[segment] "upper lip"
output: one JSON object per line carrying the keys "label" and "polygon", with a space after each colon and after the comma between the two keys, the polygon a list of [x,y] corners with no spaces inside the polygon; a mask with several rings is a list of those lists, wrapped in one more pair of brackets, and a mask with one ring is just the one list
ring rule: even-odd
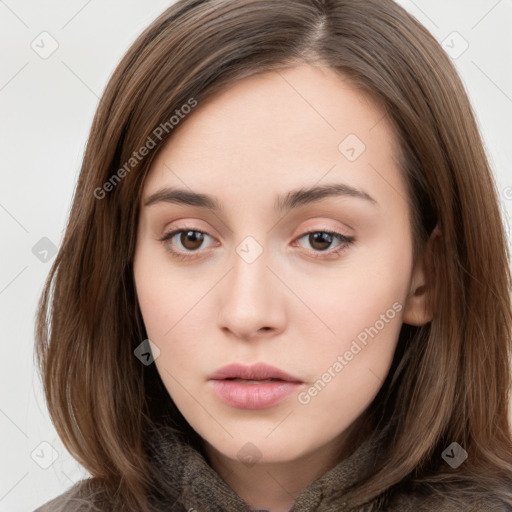
{"label": "upper lip", "polygon": [[277,379],[285,381],[301,383],[301,380],[276,367],[261,362],[247,366],[236,363],[230,364],[219,369],[212,374],[209,378],[211,380],[219,380],[232,378],[236,378],[248,380],[256,380]]}

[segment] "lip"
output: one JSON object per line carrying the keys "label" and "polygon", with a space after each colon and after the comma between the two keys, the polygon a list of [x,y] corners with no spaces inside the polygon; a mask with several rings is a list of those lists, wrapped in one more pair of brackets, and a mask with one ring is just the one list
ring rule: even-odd
{"label": "lip", "polygon": [[[209,379],[214,390],[221,400],[234,408],[257,410],[271,407],[279,403],[292,393],[300,388],[303,383],[300,379],[266,363],[259,363],[248,366],[235,363],[222,367],[211,375]],[[268,379],[276,379],[269,382]]]}
{"label": "lip", "polygon": [[237,363],[233,363],[221,368],[208,377],[211,380],[220,380],[232,378],[236,378],[248,380],[256,380],[277,379],[290,382],[303,383],[300,379],[276,367],[263,363],[257,363],[252,365],[246,366]]}

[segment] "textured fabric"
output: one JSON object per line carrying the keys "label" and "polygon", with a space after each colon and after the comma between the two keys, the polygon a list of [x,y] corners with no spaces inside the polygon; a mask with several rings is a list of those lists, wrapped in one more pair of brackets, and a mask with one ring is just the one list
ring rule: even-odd
{"label": "textured fabric", "polygon": [[[163,431],[152,439],[153,460],[159,469],[159,485],[166,496],[176,495],[176,479],[180,482],[179,500],[187,510],[194,509],[200,512],[227,512],[252,511],[249,507],[232,489],[196,450],[181,442],[168,431]],[[290,512],[303,512],[315,510],[344,510],[349,505],[339,498],[348,488],[372,469],[379,446],[374,442],[365,442],[358,447],[352,455],[327,472],[298,495]],[[350,503],[351,508],[359,503]],[[173,504],[169,502],[164,505],[168,507]],[[180,457],[172,456],[180,452]]]}
{"label": "textured fabric", "polygon": [[[202,454],[180,440],[170,431],[163,431],[151,439],[150,448],[151,456],[156,468],[156,487],[160,495],[152,497],[155,509],[164,512],[255,512],[233,490],[209,464]],[[388,502],[377,498],[371,501],[362,500],[348,502],[345,495],[348,488],[373,468],[380,447],[375,441],[365,441],[352,454],[307,487],[297,496],[289,512],[475,512],[511,512],[512,508],[490,497],[479,501],[469,501],[456,503],[451,500],[427,495],[394,494]],[[87,497],[89,480],[84,480],[34,512],[118,512],[115,506],[99,505],[100,498]]]}

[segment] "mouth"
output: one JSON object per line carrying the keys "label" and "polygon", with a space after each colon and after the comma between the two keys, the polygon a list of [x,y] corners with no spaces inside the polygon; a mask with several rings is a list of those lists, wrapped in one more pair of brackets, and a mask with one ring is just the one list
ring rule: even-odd
{"label": "mouth", "polygon": [[234,364],[226,366],[217,371],[209,377],[210,383],[218,397],[225,403],[233,407],[241,409],[264,409],[276,405],[300,388],[303,383],[300,379],[289,374],[275,367],[262,363],[250,366],[245,366],[238,364]]}
{"label": "mouth", "polygon": [[288,382],[283,380],[271,378],[272,379],[264,379],[258,380],[252,379],[232,378],[228,378],[224,379],[221,380],[223,380],[236,382],[240,382],[248,384],[255,384],[271,382]]}
{"label": "mouth", "polygon": [[302,383],[300,379],[276,367],[263,363],[258,363],[250,366],[246,366],[236,363],[234,363],[221,368],[208,377],[211,380],[224,380],[255,381],[259,382],[268,381],[280,381]]}

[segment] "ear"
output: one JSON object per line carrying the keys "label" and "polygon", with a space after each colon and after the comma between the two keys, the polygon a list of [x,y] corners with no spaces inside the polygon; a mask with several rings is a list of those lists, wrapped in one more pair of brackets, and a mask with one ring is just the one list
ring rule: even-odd
{"label": "ear", "polygon": [[433,292],[432,288],[434,284],[433,252],[435,249],[435,240],[441,237],[441,233],[438,224],[431,234],[429,239],[425,245],[423,253],[416,263],[411,279],[411,283],[404,310],[403,323],[415,326],[420,326],[429,322],[433,319],[434,313],[428,297]]}

